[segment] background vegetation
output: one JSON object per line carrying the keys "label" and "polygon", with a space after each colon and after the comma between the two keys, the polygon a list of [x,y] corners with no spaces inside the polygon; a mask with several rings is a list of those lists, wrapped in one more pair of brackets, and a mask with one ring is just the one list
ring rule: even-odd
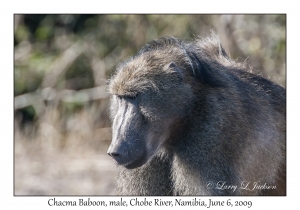
{"label": "background vegetation", "polygon": [[106,153],[110,140],[109,103],[105,87],[107,80],[114,70],[116,64],[132,55],[147,42],[162,36],[171,36],[191,40],[199,35],[208,36],[211,30],[218,34],[224,47],[232,58],[242,62],[246,60],[257,72],[285,87],[286,63],[286,15],[92,15],[36,15],[14,15],[14,25],[15,29],[14,38],[14,76],[15,164],[15,195],[109,195],[114,194],[115,180],[115,166]]}

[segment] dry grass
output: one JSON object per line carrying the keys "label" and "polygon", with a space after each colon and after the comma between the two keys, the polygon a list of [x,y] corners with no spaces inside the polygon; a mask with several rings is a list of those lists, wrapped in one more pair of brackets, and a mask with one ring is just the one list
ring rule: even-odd
{"label": "dry grass", "polygon": [[34,133],[29,131],[27,135],[18,126],[16,122],[15,132],[15,195],[114,195],[116,168],[112,160],[106,153],[108,147],[110,142],[110,128],[103,128],[93,129],[91,122],[91,116],[85,109],[66,122],[74,131],[62,134],[59,128],[62,119],[53,112],[47,113],[43,118],[37,129]]}
{"label": "dry grass", "polygon": [[102,152],[98,154],[96,152],[84,151],[79,151],[77,153],[53,150],[45,148],[42,148],[38,145],[24,144],[23,142],[17,141],[15,145],[15,195],[113,195],[115,187],[115,168],[110,158]]}

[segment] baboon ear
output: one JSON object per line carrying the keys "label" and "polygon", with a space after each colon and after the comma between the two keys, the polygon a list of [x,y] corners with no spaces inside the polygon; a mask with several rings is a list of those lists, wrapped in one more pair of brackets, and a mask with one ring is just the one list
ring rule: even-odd
{"label": "baboon ear", "polygon": [[194,52],[190,52],[189,54],[193,68],[193,73],[195,78],[203,84],[212,87],[219,87],[224,86],[222,79],[221,80],[222,77],[220,72],[222,71],[222,67],[216,63],[213,63],[200,59],[199,58]]}
{"label": "baboon ear", "polygon": [[172,71],[175,72],[178,76],[178,77],[180,80],[181,82],[183,79],[183,73],[181,69],[173,62],[171,62],[168,64],[163,68],[168,69],[174,70]]}

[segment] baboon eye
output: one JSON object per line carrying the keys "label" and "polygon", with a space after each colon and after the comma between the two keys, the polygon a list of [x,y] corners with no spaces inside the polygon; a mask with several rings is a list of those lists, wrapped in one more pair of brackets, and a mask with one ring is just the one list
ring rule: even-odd
{"label": "baboon eye", "polygon": [[124,99],[127,100],[131,101],[136,99],[138,95],[139,94],[134,94],[136,95],[127,95],[119,96],[119,97]]}
{"label": "baboon eye", "polygon": [[137,95],[126,95],[122,97],[125,99],[131,100],[135,100],[137,97]]}

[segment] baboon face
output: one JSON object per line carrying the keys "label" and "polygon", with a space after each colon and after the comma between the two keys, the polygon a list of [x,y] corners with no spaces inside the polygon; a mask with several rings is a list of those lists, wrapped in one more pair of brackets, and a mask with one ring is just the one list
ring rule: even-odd
{"label": "baboon face", "polygon": [[[189,102],[192,98],[190,86],[184,82],[184,76],[181,68],[173,62],[164,63],[153,57],[149,60],[149,55],[146,60],[142,56],[132,59],[119,68],[116,75],[110,80],[109,90],[112,95],[111,100],[112,138],[112,142],[108,150],[108,154],[114,158],[117,163],[129,169],[139,167],[146,163],[165,143],[170,136],[170,131],[172,128],[186,112]],[[158,62],[153,65],[153,61]]]}

